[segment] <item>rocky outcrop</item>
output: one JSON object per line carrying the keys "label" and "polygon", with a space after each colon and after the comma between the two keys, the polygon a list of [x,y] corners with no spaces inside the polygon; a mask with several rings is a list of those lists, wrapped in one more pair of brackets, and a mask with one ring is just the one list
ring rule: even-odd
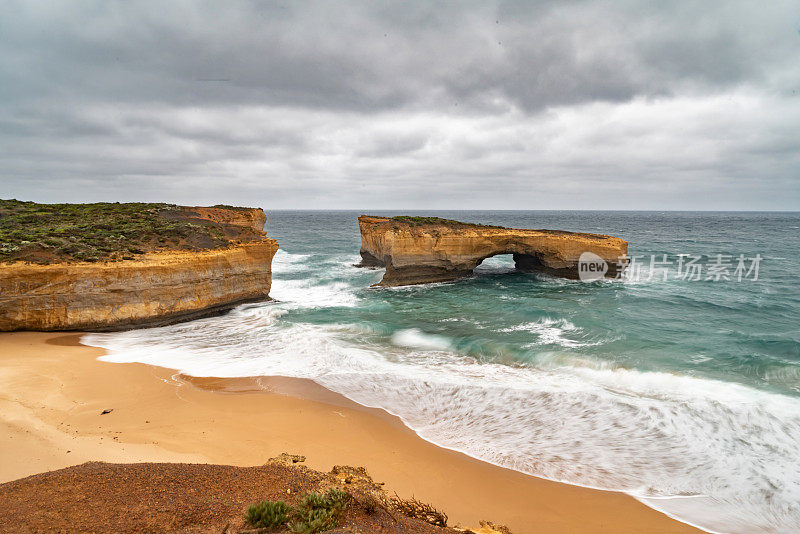
{"label": "rocky outcrop", "polygon": [[203,250],[174,250],[149,252],[134,259],[110,262],[54,262],[46,265],[23,263],[0,264],[0,331],[17,330],[113,330],[144,326],[155,326],[219,313],[245,302],[268,299],[271,282],[271,261],[278,248],[277,241],[265,237],[262,229],[266,218],[262,210],[226,210],[219,208],[185,208],[194,211],[199,219],[210,220],[229,227],[244,225],[256,231],[255,237],[246,241],[232,240],[228,247]]}
{"label": "rocky outcrop", "polygon": [[578,278],[579,259],[583,253],[589,252],[598,256],[608,264],[607,277],[615,277],[618,271],[618,259],[627,254],[627,242],[618,238],[604,235],[547,230],[516,229],[468,224],[436,218],[406,217],[393,218],[360,216],[362,266],[387,268],[379,286],[393,286],[448,281],[471,275],[474,268],[488,257],[503,254],[512,254],[517,268],[526,271],[536,271],[567,278]]}

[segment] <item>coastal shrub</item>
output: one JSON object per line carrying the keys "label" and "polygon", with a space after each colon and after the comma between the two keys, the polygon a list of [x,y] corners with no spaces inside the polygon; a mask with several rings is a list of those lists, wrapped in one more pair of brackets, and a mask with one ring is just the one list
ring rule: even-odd
{"label": "coastal shrub", "polygon": [[334,488],[323,494],[316,492],[306,493],[298,502],[295,510],[296,520],[289,524],[290,531],[299,534],[311,534],[324,531],[335,527],[346,508],[349,495],[345,492]]}
{"label": "coastal shrub", "polygon": [[331,511],[323,509],[314,509],[305,511],[300,515],[300,519],[289,524],[290,531],[297,534],[313,534],[329,530],[336,526],[337,520]]}
{"label": "coastal shrub", "polygon": [[288,522],[293,509],[283,501],[273,501],[265,500],[260,503],[252,505],[248,508],[246,515],[247,522],[257,528],[273,528],[284,525]]}
{"label": "coastal shrub", "polygon": [[294,508],[283,501],[274,501],[266,500],[249,506],[244,517],[248,523],[256,528],[272,529],[286,524],[292,532],[300,534],[312,534],[325,531],[335,527],[346,508],[350,495],[343,491],[333,488],[324,493],[312,492],[304,494]]}

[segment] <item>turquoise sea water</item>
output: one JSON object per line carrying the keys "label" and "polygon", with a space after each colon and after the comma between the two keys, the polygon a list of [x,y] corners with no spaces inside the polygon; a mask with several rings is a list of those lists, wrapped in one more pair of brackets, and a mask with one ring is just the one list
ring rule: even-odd
{"label": "turquoise sea water", "polygon": [[[197,376],[281,375],[310,378],[365,405],[381,407],[397,415],[427,440],[512,469],[574,484],[627,491],[649,505],[709,530],[725,532],[800,532],[800,288],[797,277],[800,254],[800,213],[518,212],[426,212],[421,214],[520,228],[548,228],[611,234],[630,241],[630,254],[645,263],[638,275],[626,280],[585,283],[514,271],[510,255],[486,259],[472,278],[450,283],[388,289],[369,288],[383,272],[356,268],[360,241],[355,212],[268,212],[267,233],[281,244],[273,264],[272,295],[278,302],[242,306],[228,315],[163,328],[87,336],[88,343],[110,349],[109,361],[138,361],[173,368]],[[697,262],[705,267],[699,281],[677,279],[678,254],[705,256]],[[730,280],[706,281],[708,265],[720,254],[731,256]],[[736,258],[742,253],[748,261],[760,254],[758,273],[736,281]],[[672,262],[667,272],[649,269],[650,256],[662,259]]]}

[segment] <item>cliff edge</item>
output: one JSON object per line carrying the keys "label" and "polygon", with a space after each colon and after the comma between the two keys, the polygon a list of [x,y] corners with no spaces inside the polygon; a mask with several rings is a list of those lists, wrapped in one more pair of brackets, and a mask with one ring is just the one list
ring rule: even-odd
{"label": "cliff edge", "polygon": [[362,266],[387,268],[379,286],[395,286],[448,281],[471,275],[474,268],[488,257],[503,254],[512,254],[517,268],[521,270],[542,272],[561,277],[578,279],[579,257],[585,252],[592,252],[608,263],[607,277],[616,277],[618,259],[627,254],[628,243],[621,239],[605,235],[548,230],[518,229],[472,224],[431,217],[378,217],[362,215],[360,221]]}
{"label": "cliff edge", "polygon": [[53,205],[0,201],[0,331],[19,330],[115,330],[146,326],[157,326],[219,313],[242,303],[268,299],[271,282],[271,261],[279,245],[262,231],[267,218],[262,209],[223,206],[189,207],[160,204],[97,204]]}

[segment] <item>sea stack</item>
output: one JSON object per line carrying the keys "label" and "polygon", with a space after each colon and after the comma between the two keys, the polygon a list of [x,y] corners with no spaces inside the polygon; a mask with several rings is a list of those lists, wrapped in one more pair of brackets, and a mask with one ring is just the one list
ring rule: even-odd
{"label": "sea stack", "polygon": [[605,277],[616,277],[619,270],[618,262],[627,255],[628,243],[620,238],[605,235],[551,230],[517,229],[466,223],[433,217],[379,217],[362,215],[359,219],[362,267],[385,267],[386,271],[378,286],[397,286],[448,281],[471,275],[475,267],[488,257],[503,254],[512,254],[517,269],[544,273],[572,279],[579,279],[579,260],[584,253],[590,253],[606,262],[608,268]]}
{"label": "sea stack", "polygon": [[81,330],[102,331],[161,325],[220,313],[242,303],[268,299],[271,282],[271,261],[278,248],[278,243],[263,232],[266,216],[262,209],[224,206],[190,207],[161,204],[78,204],[47,205],[1,200],[5,220],[19,219],[16,230],[27,234],[16,243],[6,240],[0,260],[0,331],[21,330]]}

